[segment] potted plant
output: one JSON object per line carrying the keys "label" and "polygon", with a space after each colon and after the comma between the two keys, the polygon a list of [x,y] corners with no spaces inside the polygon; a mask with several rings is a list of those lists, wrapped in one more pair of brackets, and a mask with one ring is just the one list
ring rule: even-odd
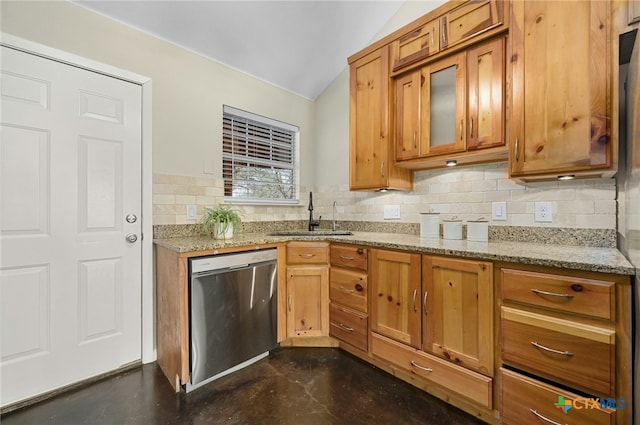
{"label": "potted plant", "polygon": [[233,237],[234,227],[239,229],[241,225],[241,218],[239,212],[230,206],[221,205],[216,208],[205,208],[205,213],[202,218],[203,229],[206,234],[211,233],[215,239],[227,239]]}

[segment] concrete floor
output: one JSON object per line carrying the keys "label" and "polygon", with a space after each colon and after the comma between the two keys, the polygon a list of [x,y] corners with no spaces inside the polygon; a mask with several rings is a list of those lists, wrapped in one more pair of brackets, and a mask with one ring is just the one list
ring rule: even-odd
{"label": "concrete floor", "polygon": [[159,367],[154,363],[114,376],[77,390],[71,391],[27,408],[6,414],[0,418],[2,425],[88,424],[203,425],[209,424],[286,425],[367,425],[380,424],[461,425],[482,423],[469,415],[338,349],[322,348],[282,348],[272,351],[270,356],[244,369],[219,379],[189,393],[174,393]]}

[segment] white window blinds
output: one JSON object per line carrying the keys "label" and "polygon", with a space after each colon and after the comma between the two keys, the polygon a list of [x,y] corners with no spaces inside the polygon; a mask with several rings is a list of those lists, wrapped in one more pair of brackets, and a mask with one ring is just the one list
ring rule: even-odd
{"label": "white window blinds", "polygon": [[225,197],[230,198],[235,201],[281,203],[297,203],[297,194],[296,144],[299,132],[297,127],[264,117],[226,106],[224,106],[223,115],[223,173]]}

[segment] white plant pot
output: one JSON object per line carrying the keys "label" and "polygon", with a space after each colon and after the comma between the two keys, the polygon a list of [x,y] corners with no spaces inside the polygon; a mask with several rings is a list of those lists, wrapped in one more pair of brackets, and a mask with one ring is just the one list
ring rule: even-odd
{"label": "white plant pot", "polygon": [[228,227],[225,223],[217,223],[214,228],[213,237],[216,239],[228,239],[233,238],[234,230],[233,225],[229,223]]}

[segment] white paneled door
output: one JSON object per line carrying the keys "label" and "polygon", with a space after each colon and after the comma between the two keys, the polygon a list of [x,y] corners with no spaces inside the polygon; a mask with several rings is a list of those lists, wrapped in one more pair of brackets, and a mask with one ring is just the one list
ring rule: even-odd
{"label": "white paneled door", "polygon": [[9,48],[1,47],[0,215],[0,306],[1,328],[0,390],[2,407],[69,384],[116,369],[141,359],[141,86]]}

